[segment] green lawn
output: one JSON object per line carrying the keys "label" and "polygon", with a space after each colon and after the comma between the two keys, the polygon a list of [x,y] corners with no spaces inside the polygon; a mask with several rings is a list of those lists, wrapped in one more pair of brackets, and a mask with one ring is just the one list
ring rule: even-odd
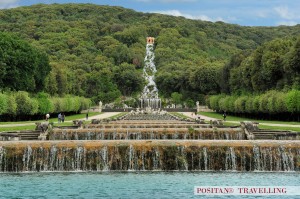
{"label": "green lawn", "polygon": [[[279,126],[275,126],[263,125],[259,124],[259,129],[263,129],[276,130],[288,130],[293,131],[300,132],[300,127],[293,127]],[[227,126],[237,126],[241,125],[239,123],[225,122],[224,121],[224,125]]]}
{"label": "green lawn", "polygon": [[175,112],[170,112],[170,114],[184,119],[191,118],[181,113]]}
{"label": "green lawn", "polygon": [[120,113],[116,115],[109,117],[111,119],[117,119],[117,118],[125,115],[129,113],[127,112],[124,112]]}
{"label": "green lawn", "polygon": [[35,127],[37,126],[33,125],[26,125],[28,126],[23,126],[7,127],[0,127],[0,132],[9,131],[14,131],[29,130],[35,130]]}
{"label": "green lawn", "polygon": [[300,132],[300,127],[289,127],[275,126],[259,125],[259,128],[262,129],[278,130],[288,130],[293,131]]}
{"label": "green lawn", "polygon": [[[227,114],[226,120],[229,121],[253,121],[261,123],[265,123],[278,124],[283,124],[296,125],[300,125],[300,122],[295,122],[279,121],[275,121],[261,120],[257,120],[249,118],[245,118],[241,117],[231,116]],[[199,112],[199,114],[209,117],[215,118],[218,119],[223,119],[223,117],[221,113],[211,112]]]}

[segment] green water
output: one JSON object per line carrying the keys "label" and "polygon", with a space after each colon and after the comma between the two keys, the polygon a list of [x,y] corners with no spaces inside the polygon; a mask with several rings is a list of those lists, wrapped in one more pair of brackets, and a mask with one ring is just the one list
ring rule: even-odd
{"label": "green water", "polygon": [[[219,198],[255,198],[254,196],[198,196],[194,195],[194,186],[205,186],[209,185],[214,186],[300,186],[300,172],[273,172],[242,173],[240,172],[104,172],[96,173],[76,172],[72,173],[0,173],[0,198],[80,198],[142,198],[140,199],[149,198]],[[268,198],[300,198],[300,196],[291,196],[287,197],[279,196],[271,196]],[[256,198],[266,198],[265,196],[256,196]]]}

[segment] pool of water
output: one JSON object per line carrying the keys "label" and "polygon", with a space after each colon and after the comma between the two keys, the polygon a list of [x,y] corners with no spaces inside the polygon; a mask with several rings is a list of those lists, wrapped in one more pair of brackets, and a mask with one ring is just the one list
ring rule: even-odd
{"label": "pool of water", "polygon": [[[0,173],[0,198],[173,198],[171,199],[180,198],[255,198],[254,196],[200,196],[194,195],[194,186],[287,186],[300,186],[300,172],[253,172],[249,173],[235,172],[101,172],[93,172],[55,173]],[[300,198],[300,196],[271,196],[268,198]],[[266,198],[265,196],[256,196],[256,198]]]}

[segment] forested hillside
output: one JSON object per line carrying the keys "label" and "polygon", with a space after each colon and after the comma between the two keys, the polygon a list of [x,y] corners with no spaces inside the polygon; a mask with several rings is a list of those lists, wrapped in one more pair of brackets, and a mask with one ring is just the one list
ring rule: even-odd
{"label": "forested hillside", "polygon": [[220,112],[226,111],[233,114],[263,119],[294,120],[300,121],[300,37],[296,38],[275,39],[260,46],[251,53],[244,51],[233,56],[223,69],[221,82],[223,82],[221,89],[223,94],[215,95],[208,98],[208,105],[213,109]]}
{"label": "forested hillside", "polygon": [[[251,91],[257,90],[263,90],[267,88],[258,88],[246,82],[242,84],[231,78],[229,82],[229,74],[238,76],[238,71],[234,72],[228,64],[232,55],[246,56],[265,42],[279,37],[286,48],[278,48],[278,53],[288,53],[287,49],[293,46],[294,39],[300,32],[300,26],[288,27],[246,27],[218,22],[214,23],[157,14],[141,13],[119,7],[100,6],[89,4],[62,4],[44,5],[40,4],[34,6],[0,10],[0,31],[13,33],[30,42],[32,46],[48,54],[52,70],[46,78],[44,91],[52,95],[62,96],[68,94],[89,97],[96,101],[110,102],[121,96],[134,96],[141,92],[143,85],[143,80],[141,76],[145,53],[146,37],[151,36],[155,37],[155,61],[158,71],[156,80],[161,97],[170,97],[172,93],[177,92],[182,94],[184,100],[201,100],[205,94],[216,94],[222,91],[226,92],[240,90],[242,85],[247,84]],[[282,88],[281,76],[275,76],[279,79],[275,86],[270,79],[263,80],[264,86]],[[242,70],[242,66],[248,68],[245,60],[241,66],[234,66],[235,70]],[[259,54],[261,47],[253,53]],[[262,86],[260,81],[257,86]],[[278,71],[274,70],[274,76]]]}
{"label": "forested hillside", "polygon": [[300,37],[296,38],[292,38],[275,39],[260,46],[251,53],[248,51],[244,51],[233,56],[223,69],[223,83],[221,88],[224,93],[261,93],[272,89],[281,90],[300,89]]}

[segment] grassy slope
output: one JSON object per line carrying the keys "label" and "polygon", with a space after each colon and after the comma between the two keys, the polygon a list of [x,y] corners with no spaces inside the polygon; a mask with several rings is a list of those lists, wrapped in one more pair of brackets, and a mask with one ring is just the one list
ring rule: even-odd
{"label": "grassy slope", "polygon": [[[30,123],[41,122],[45,120],[38,120],[36,121],[30,121],[12,122],[0,122],[0,132],[6,131],[10,131],[29,130],[33,130],[35,129],[35,125],[20,125],[23,124]],[[57,122],[57,118],[50,118],[50,122],[54,122],[55,124],[55,126],[68,126],[72,125],[72,120],[81,119],[85,118],[86,114],[77,114],[75,115],[66,116],[65,118],[65,122],[63,123],[59,123]],[[21,126],[9,127],[1,127],[1,125],[5,125],[6,124],[16,124]],[[89,117],[101,114],[103,113],[94,112],[90,112],[89,115]]]}
{"label": "grassy slope", "polygon": [[[300,125],[300,122],[295,122],[277,121],[273,121],[259,120],[255,120],[248,118],[239,117],[233,116],[228,116],[227,114],[225,125],[230,126],[236,126],[240,124],[236,123],[233,123],[235,122],[246,121],[253,121],[261,123],[274,124],[295,125]],[[259,128],[262,129],[281,130],[288,130],[300,132],[300,127],[295,127],[277,126],[272,126],[259,124]],[[209,117],[215,118],[218,119],[223,119],[223,118],[222,114],[214,112],[200,112],[199,114]],[[233,122],[231,121],[235,121]]]}
{"label": "grassy slope", "polygon": [[[261,123],[279,124],[297,125],[300,125],[300,122],[296,122],[278,121],[274,121],[262,120],[258,120],[247,118],[232,116],[231,116],[227,114],[226,120],[229,121],[253,121]],[[200,112],[199,114],[209,117],[215,118],[218,119],[223,119],[223,117],[221,113],[211,112]]]}

